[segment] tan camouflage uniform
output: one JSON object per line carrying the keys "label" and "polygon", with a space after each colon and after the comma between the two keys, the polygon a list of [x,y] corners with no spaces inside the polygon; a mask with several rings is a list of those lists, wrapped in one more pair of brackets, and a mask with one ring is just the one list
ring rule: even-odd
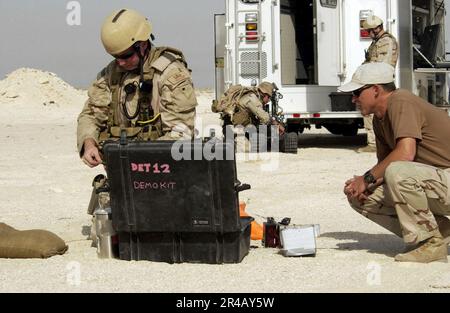
{"label": "tan camouflage uniform", "polygon": [[[190,72],[187,68],[181,52],[171,48],[157,48],[153,47],[144,63],[144,80],[152,80],[153,87],[152,91],[151,106],[154,111],[154,116],[161,114],[150,126],[151,130],[147,135],[143,135],[141,126],[137,122],[139,116],[130,122],[125,116],[121,104],[125,102],[130,116],[136,111],[139,95],[139,90],[127,97],[124,88],[127,84],[132,83],[138,85],[140,76],[138,71],[128,72],[124,71],[113,61],[98,75],[97,80],[93,83],[88,92],[89,97],[78,119],[77,139],[78,151],[82,155],[84,141],[89,138],[94,139],[98,145],[101,140],[111,137],[120,136],[120,128],[126,128],[128,135],[140,137],[145,140],[166,140],[189,139],[193,137],[194,131],[195,109],[197,102]],[[143,103],[149,105],[150,99],[142,99]]]}
{"label": "tan camouflage uniform", "polygon": [[237,112],[233,116],[232,121],[233,125],[237,126],[238,125],[247,126],[251,124],[257,125],[260,124],[268,124],[270,121],[270,117],[268,113],[263,109],[263,104],[258,95],[257,92],[250,92],[243,95],[239,100],[237,107]]}
{"label": "tan camouflage uniform", "polygon": [[383,62],[387,63],[391,65],[395,68],[397,63],[398,57],[398,44],[395,38],[390,34],[388,32],[384,32],[380,38],[373,40],[366,54],[366,58],[365,63],[372,62]]}
{"label": "tan camouflage uniform", "polygon": [[[387,169],[385,173],[385,184],[377,188],[367,201],[362,205],[356,200],[351,202],[352,207],[359,213],[404,239],[406,244],[416,244],[435,236],[440,236],[438,225],[440,221],[446,219],[444,215],[450,215],[450,169],[444,170],[420,163],[406,162],[394,162]],[[449,234],[443,233],[444,237]]]}
{"label": "tan camouflage uniform", "polygon": [[[380,38],[373,40],[371,45],[366,53],[366,58],[364,63],[373,62],[383,62],[387,63],[391,65],[395,68],[397,63],[398,57],[398,44],[396,40],[392,35],[385,31]],[[373,128],[373,114],[364,117],[364,126],[367,132],[367,140],[368,146],[376,148],[376,143],[375,136]]]}

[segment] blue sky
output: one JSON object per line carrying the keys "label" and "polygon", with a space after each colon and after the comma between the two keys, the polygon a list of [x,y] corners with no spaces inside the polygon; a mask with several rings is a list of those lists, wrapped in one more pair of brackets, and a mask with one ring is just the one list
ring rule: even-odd
{"label": "blue sky", "polygon": [[183,51],[193,72],[193,76],[196,87],[214,87],[214,13],[224,13],[224,0],[195,0],[191,1],[181,0],[131,0],[127,1],[113,0],[85,0],[73,1],[79,4],[80,25],[68,25],[67,16],[73,16],[75,6],[69,6],[70,0],[0,0],[0,36],[2,44],[0,46],[0,80],[7,74],[20,67],[31,67],[53,72],[75,87],[88,87],[97,74],[112,58],[105,53],[100,40],[100,28],[104,18],[114,10],[126,7],[136,9],[149,18],[153,25],[157,46],[173,46]]}

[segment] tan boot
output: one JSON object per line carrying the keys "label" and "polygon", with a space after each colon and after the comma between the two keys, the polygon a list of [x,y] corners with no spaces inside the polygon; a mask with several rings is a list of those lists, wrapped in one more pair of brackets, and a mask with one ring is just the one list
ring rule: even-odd
{"label": "tan boot", "polygon": [[447,217],[443,216],[436,215],[435,218],[437,222],[439,230],[444,239],[444,240],[448,245],[450,242],[450,221]]}
{"label": "tan boot", "polygon": [[433,237],[426,240],[419,244],[417,248],[407,253],[395,255],[395,261],[400,262],[407,262],[428,263],[437,261],[447,263],[447,245],[444,241],[442,237]]}
{"label": "tan boot", "polygon": [[367,145],[367,146],[360,148],[356,151],[359,153],[372,153],[376,152],[376,147],[371,145]]}

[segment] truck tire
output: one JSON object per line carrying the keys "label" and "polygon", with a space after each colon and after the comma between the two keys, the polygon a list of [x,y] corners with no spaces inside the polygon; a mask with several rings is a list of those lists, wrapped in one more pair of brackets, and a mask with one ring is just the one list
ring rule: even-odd
{"label": "truck tire", "polygon": [[345,136],[356,136],[358,132],[358,126],[356,125],[346,125],[346,126],[343,130],[342,135]]}
{"label": "truck tire", "polygon": [[302,134],[304,131],[304,127],[303,125],[295,124],[288,124],[286,128],[288,133],[292,133],[290,132]]}
{"label": "truck tire", "polygon": [[335,135],[352,136],[356,136],[358,132],[358,125],[356,124],[344,125],[346,124],[326,124],[324,125],[323,125],[329,132]]}
{"label": "truck tire", "polygon": [[280,147],[279,151],[283,153],[296,154],[298,153],[298,137],[297,133],[294,133],[290,132],[292,133],[287,133],[281,136],[280,139]]}

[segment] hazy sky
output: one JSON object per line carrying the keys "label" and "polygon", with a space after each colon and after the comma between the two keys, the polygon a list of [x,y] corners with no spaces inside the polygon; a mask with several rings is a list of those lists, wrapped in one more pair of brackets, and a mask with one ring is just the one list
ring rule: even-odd
{"label": "hazy sky", "polygon": [[[214,13],[224,13],[224,0],[127,0],[81,0],[77,1],[59,0],[0,0],[0,60],[0,80],[7,74],[20,67],[33,67],[53,72],[76,87],[87,87],[101,69],[112,59],[104,50],[100,40],[100,28],[104,19],[114,10],[122,8],[136,9],[149,18],[152,23],[157,46],[173,46],[183,51],[193,72],[193,76],[196,87],[214,87]],[[68,6],[72,2],[79,5],[79,21],[76,6]],[[80,24],[70,26],[67,21],[69,15],[71,23]]]}

